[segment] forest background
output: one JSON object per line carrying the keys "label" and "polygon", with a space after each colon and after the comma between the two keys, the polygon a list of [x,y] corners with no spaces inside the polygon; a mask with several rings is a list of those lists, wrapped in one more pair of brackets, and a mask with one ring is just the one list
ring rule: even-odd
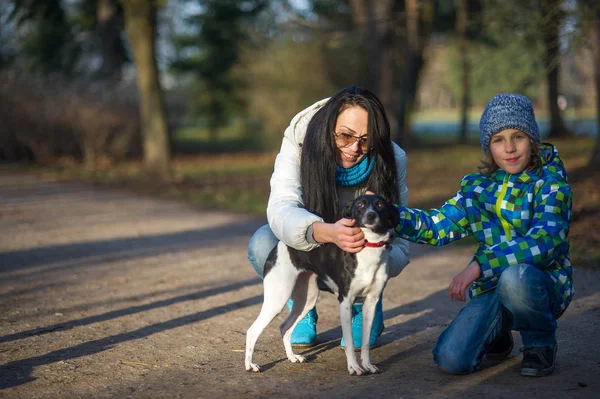
{"label": "forest background", "polygon": [[102,0],[8,0],[0,3],[0,159],[3,171],[24,171],[49,178],[74,179],[181,199],[203,207],[215,207],[264,216],[273,162],[287,124],[298,111],[348,85],[356,84],[374,91],[384,103],[393,129],[393,139],[408,151],[411,206],[438,206],[454,194],[461,176],[474,170],[482,154],[478,145],[478,122],[484,105],[496,92],[521,92],[533,100],[543,139],[557,144],[566,164],[575,195],[572,232],[574,263],[597,268],[600,261],[600,167],[600,7],[595,0]]}

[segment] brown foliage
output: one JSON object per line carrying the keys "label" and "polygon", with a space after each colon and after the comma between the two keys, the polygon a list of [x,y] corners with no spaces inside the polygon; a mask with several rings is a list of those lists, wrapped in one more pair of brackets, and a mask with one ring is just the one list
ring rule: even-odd
{"label": "brown foliage", "polygon": [[44,165],[65,157],[84,162],[86,168],[93,169],[98,161],[103,160],[113,161],[122,159],[129,155],[139,153],[139,120],[136,99],[123,94],[118,86],[98,83],[67,81],[57,76],[42,77],[22,74],[15,71],[2,71],[0,77],[0,160],[10,161],[33,160]]}

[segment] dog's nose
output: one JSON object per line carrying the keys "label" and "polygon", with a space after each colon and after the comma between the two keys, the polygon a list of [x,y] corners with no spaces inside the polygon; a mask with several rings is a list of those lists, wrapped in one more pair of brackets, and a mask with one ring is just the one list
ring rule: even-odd
{"label": "dog's nose", "polygon": [[372,211],[370,211],[365,214],[367,215],[365,215],[368,221],[373,221],[377,216],[376,212]]}

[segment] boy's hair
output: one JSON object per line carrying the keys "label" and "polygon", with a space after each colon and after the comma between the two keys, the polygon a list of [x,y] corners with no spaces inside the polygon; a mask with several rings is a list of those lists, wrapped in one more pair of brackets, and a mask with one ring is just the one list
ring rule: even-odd
{"label": "boy's hair", "polygon": [[383,105],[371,91],[353,86],[341,90],[332,96],[321,109],[316,112],[309,123],[302,148],[300,171],[302,194],[305,209],[320,216],[328,223],[335,222],[341,214],[336,187],[336,170],[338,151],[334,135],[335,124],[340,113],[350,107],[359,106],[368,112],[368,134],[367,141],[369,149],[367,155],[375,159],[373,168],[368,178],[360,187],[367,188],[394,203],[399,203],[396,165],[389,124]]}
{"label": "boy's hair", "polygon": [[[489,177],[500,168],[499,167],[494,160],[491,151],[485,152],[486,158],[482,160],[480,164],[477,168],[482,175]],[[531,170],[536,170],[542,166],[542,159],[540,153],[539,145],[530,138],[529,139],[531,147],[531,156],[529,164],[526,167],[523,172]]]}

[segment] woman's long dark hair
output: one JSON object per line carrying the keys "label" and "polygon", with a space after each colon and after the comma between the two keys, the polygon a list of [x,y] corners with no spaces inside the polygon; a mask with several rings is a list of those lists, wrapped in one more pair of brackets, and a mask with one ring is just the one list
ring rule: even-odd
{"label": "woman's long dark hair", "polygon": [[375,158],[375,163],[368,179],[358,187],[368,189],[394,203],[399,203],[396,163],[391,139],[389,123],[383,106],[379,100],[372,92],[355,86],[351,86],[333,95],[321,109],[317,111],[309,123],[302,147],[301,163],[300,167],[301,177],[301,185],[305,209],[322,217],[325,222],[332,223],[340,218],[340,206],[336,188],[336,160],[338,156],[334,135],[334,131],[338,115],[349,107],[358,106],[368,111],[368,156]]}

